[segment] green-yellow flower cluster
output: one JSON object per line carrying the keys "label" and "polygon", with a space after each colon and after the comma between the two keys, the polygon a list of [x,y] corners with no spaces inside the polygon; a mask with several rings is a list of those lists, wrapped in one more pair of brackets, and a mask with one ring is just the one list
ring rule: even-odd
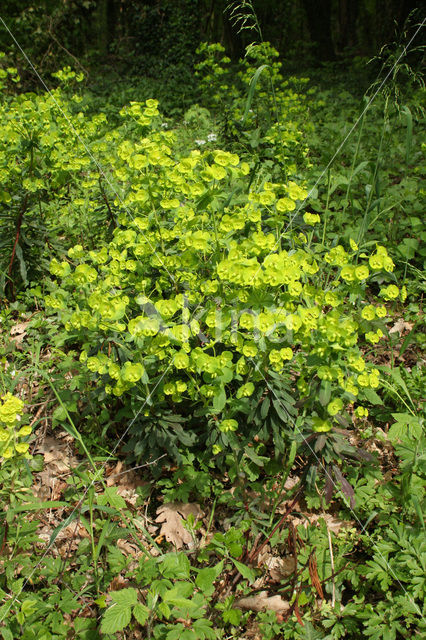
{"label": "green-yellow flower cluster", "polygon": [[0,398],[0,458],[6,460],[17,457],[32,458],[28,451],[30,444],[22,439],[30,435],[31,431],[31,426],[19,426],[24,408],[24,402],[10,393],[8,393]]}
{"label": "green-yellow flower cluster", "polygon": [[[171,404],[174,412],[203,411],[216,419],[210,443],[216,452],[228,447],[231,436],[245,429],[241,412],[270,373],[291,372],[296,393],[304,399],[315,431],[329,431],[348,406],[362,399],[364,390],[379,387],[379,372],[365,362],[359,345],[365,340],[374,344],[381,338],[386,307],[373,301],[366,305],[363,293],[372,274],[392,271],[393,264],[384,247],[376,246],[370,254],[360,252],[352,240],[347,248],[340,244],[329,250],[309,242],[299,228],[286,232],[290,217],[307,196],[306,187],[287,180],[284,184],[267,182],[247,190],[249,166],[239,155],[221,150],[195,150],[182,157],[174,152],[174,133],[157,127],[157,102],[148,100],[145,104],[133,103],[121,113],[140,132],[140,136],[122,141],[110,152],[110,170],[122,198],[118,225],[110,240],[87,252],[80,244],[70,250],[66,259],[52,261],[51,272],[58,281],[44,301],[58,314],[68,332],[81,346],[80,360],[108,395],[132,394]],[[392,300],[399,292],[393,284],[381,289],[384,300]],[[315,214],[306,213],[300,226],[317,224]],[[324,404],[318,398],[318,389],[327,386]]]}

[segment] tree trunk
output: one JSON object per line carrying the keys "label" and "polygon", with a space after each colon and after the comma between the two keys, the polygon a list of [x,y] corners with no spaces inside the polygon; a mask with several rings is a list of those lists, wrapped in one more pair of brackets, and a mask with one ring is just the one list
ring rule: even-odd
{"label": "tree trunk", "polygon": [[340,54],[347,50],[353,49],[357,43],[357,21],[359,10],[359,5],[358,0],[339,0],[338,7],[338,38],[337,49]]}
{"label": "tree trunk", "polygon": [[316,44],[316,48],[315,52],[319,60],[331,60],[335,59],[335,54],[331,31],[331,0],[303,0],[307,21],[309,31],[312,42]]}

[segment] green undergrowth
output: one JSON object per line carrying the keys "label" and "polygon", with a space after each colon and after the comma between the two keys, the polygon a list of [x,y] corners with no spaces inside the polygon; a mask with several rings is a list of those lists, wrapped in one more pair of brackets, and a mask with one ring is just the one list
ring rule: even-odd
{"label": "green undergrowth", "polygon": [[[52,92],[16,93],[17,73],[11,62],[1,58],[0,259],[1,314],[0,495],[4,506],[0,520],[0,632],[4,639],[137,638],[200,640],[215,638],[402,638],[422,633],[425,583],[423,367],[422,306],[424,255],[421,221],[422,85],[416,75],[402,81],[394,74],[387,92],[371,87],[363,100],[337,81],[327,87],[309,77],[286,77],[273,47],[265,43],[250,47],[240,65],[232,65],[220,45],[201,45],[193,90],[173,98],[172,82],[156,89],[151,81],[120,86],[111,101],[68,67],[54,75]],[[44,500],[36,490],[53,472],[40,452],[45,437],[69,437],[75,463],[64,466],[58,492]],[[111,466],[125,462],[140,469],[141,480],[129,498],[111,479]]]}

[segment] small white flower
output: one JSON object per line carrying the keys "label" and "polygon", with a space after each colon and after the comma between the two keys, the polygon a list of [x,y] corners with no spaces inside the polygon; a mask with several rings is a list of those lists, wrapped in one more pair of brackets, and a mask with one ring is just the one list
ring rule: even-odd
{"label": "small white flower", "polygon": [[208,133],[207,139],[209,142],[216,141],[217,139],[217,135],[214,133],[210,133],[209,135]]}
{"label": "small white flower", "polygon": [[165,129],[169,128],[168,127],[168,123],[164,122],[162,124],[161,122],[161,127]]}
{"label": "small white flower", "polygon": [[206,141],[202,139],[198,139],[194,141],[196,142],[195,143],[199,146],[205,145]]}

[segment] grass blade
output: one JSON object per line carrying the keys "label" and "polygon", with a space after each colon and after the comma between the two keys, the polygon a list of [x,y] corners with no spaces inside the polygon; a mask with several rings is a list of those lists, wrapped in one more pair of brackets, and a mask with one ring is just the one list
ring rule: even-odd
{"label": "grass blade", "polygon": [[250,85],[247,99],[244,114],[242,120],[242,125],[244,126],[252,103],[253,97],[259,77],[266,68],[269,68],[269,65],[265,64],[259,67],[256,71],[250,83]]}

